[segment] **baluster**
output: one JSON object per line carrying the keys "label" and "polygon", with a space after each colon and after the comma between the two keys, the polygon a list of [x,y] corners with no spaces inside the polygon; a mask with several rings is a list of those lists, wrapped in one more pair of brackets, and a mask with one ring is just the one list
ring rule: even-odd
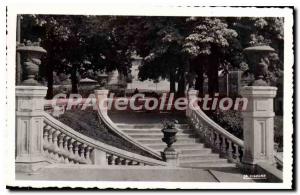
{"label": "baluster", "polygon": [[210,146],[213,147],[214,147],[214,141],[215,137],[214,132],[215,131],[211,130],[210,135]]}
{"label": "baluster", "polygon": [[64,136],[63,143],[63,152],[62,152],[65,158],[65,163],[67,163],[68,165],[69,161],[69,152],[68,145],[70,139],[72,139],[68,136]]}
{"label": "baluster", "polygon": [[69,141],[68,146],[68,151],[69,155],[68,153],[69,161],[72,163],[76,162],[75,161],[74,157],[75,159],[73,148],[75,147],[73,145],[75,141],[72,137]]}
{"label": "baluster", "polygon": [[220,137],[219,133],[216,133],[216,136],[215,147],[217,151],[220,151],[220,145],[221,141],[220,143]]}
{"label": "baluster", "polygon": [[200,124],[199,127],[199,131],[202,133],[200,134],[204,134],[204,130],[203,125],[199,123]]}
{"label": "baluster", "polygon": [[116,158],[118,157],[112,154],[111,157],[111,165],[116,165]]}
{"label": "baluster", "polygon": [[232,160],[233,158],[233,154],[232,141],[228,139],[228,147],[227,154],[228,158]]}
{"label": "baluster", "polygon": [[121,162],[122,165],[127,165],[127,159],[123,159]]}
{"label": "baluster", "polygon": [[234,156],[237,162],[240,161],[239,156],[239,152],[238,147],[240,147],[236,144],[234,144],[235,150]]}
{"label": "baluster", "polygon": [[222,136],[222,141],[221,152],[225,157],[226,153],[226,140],[225,136]]}
{"label": "baluster", "polygon": [[64,161],[64,155],[63,150],[64,152],[63,144],[64,140],[63,140],[65,136],[62,132],[58,137],[58,147],[60,152],[59,157],[60,155],[59,160],[60,162],[64,163],[65,159]]}
{"label": "baluster", "polygon": [[210,131],[209,127],[205,124],[205,133],[206,131],[205,136],[206,138],[205,139],[207,144],[210,145],[212,144],[210,143],[214,141],[213,140],[212,138],[214,138],[210,136],[213,135],[213,131]]}
{"label": "baluster", "polygon": [[91,158],[90,154],[91,154],[92,147],[88,146],[85,148],[85,158],[87,162],[87,164],[92,164]]}
{"label": "baluster", "polygon": [[108,154],[108,165],[114,165],[115,163],[115,156],[112,154]]}
{"label": "baluster", "polygon": [[48,153],[48,145],[49,147],[48,141],[49,131],[51,128],[51,126],[47,125],[44,127],[43,134],[43,148],[47,155]]}
{"label": "baluster", "polygon": [[53,137],[53,155],[55,159],[59,161],[60,160],[59,153],[60,152],[58,144],[58,136],[60,133],[60,131],[56,130],[54,130]]}
{"label": "baluster", "polygon": [[81,145],[81,143],[77,141],[74,142],[74,148],[73,146],[74,150],[73,148],[74,152],[74,159],[76,164],[78,164],[80,160],[79,151],[79,145]]}
{"label": "baluster", "polygon": [[121,165],[121,157],[116,157],[115,161],[115,165]]}
{"label": "baluster", "polygon": [[53,148],[54,150],[53,143],[53,137],[54,129],[51,127],[48,132],[48,149],[49,157],[52,158],[54,157],[54,155]]}
{"label": "baluster", "polygon": [[86,163],[85,154],[85,148],[88,146],[86,144],[82,143],[83,144],[79,145],[79,152],[78,150],[80,162],[85,164]]}

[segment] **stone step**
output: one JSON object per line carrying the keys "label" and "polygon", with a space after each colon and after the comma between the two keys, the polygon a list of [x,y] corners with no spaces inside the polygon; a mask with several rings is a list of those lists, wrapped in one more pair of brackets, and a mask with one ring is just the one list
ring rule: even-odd
{"label": "stone step", "polygon": [[[195,144],[191,143],[176,143],[178,142],[174,143],[172,147],[173,147],[178,150],[182,151],[183,150],[190,150],[209,149],[210,151],[212,150],[208,148],[204,148],[204,145],[201,143],[196,143],[198,144],[194,143]],[[149,144],[146,144],[147,146],[156,150],[162,150],[166,148],[168,146],[164,143],[153,143]]]}
{"label": "stone step", "polygon": [[[163,134],[162,132],[160,133],[133,133],[127,134],[136,139],[145,138],[156,138],[161,140],[162,136],[163,138]],[[180,139],[181,138],[196,138],[198,137],[194,134],[189,134],[179,133],[175,135],[177,136],[176,137]]]}
{"label": "stone step", "polygon": [[216,168],[220,168],[220,170],[224,170],[224,168],[236,168],[236,164],[230,163],[225,163],[222,162],[218,163],[196,163],[198,164],[191,163],[193,164],[187,163],[180,163],[179,166],[185,168],[194,168],[205,169]]}
{"label": "stone step", "polygon": [[[161,139],[153,138],[146,138],[142,139],[136,139],[141,143],[147,144],[158,143],[164,143]],[[177,136],[177,140],[175,144],[174,145],[175,147],[176,143],[188,144],[195,143],[196,143],[196,139],[194,138],[178,138]]]}
{"label": "stone step", "polygon": [[180,162],[190,161],[199,160],[209,159],[210,160],[215,159],[219,159],[219,154],[211,153],[207,154],[203,153],[197,154],[198,153],[194,154],[180,154],[179,158],[180,160]]}
{"label": "stone step", "polygon": [[[134,129],[130,128],[132,129],[122,129],[123,132],[129,134],[144,133],[150,133],[148,134],[155,133],[162,133],[161,130],[163,129]],[[195,131],[192,129],[178,129],[178,133],[177,134],[183,133],[184,134],[195,134]]]}
{"label": "stone step", "polygon": [[227,164],[228,162],[228,160],[226,159],[216,158],[218,159],[202,159],[194,160],[196,159],[191,160],[193,159],[187,160],[181,160],[179,161],[181,166],[195,166],[203,164]]}
{"label": "stone step", "polygon": [[180,149],[181,156],[182,155],[189,155],[204,154],[211,154],[212,152],[213,151],[209,148],[204,148],[204,146],[201,147],[203,148],[184,148]]}
{"label": "stone step", "polygon": [[[163,127],[163,125],[161,124],[151,124],[147,123],[143,124],[128,124],[114,123],[121,129],[160,129],[160,131]],[[175,127],[181,129],[189,129],[190,127],[190,125],[188,124],[176,124]]]}

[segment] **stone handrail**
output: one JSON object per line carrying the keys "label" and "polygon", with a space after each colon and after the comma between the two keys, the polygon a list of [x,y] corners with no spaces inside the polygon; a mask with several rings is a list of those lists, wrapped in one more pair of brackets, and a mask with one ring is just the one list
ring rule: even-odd
{"label": "stone handrail", "polygon": [[117,126],[109,117],[107,114],[107,111],[104,109],[100,109],[99,104],[97,105],[98,109],[98,115],[101,123],[107,128],[111,131],[115,133],[124,139],[137,147],[160,159],[162,158],[160,154],[152,149],[146,146],[139,142],[135,139],[131,137],[126,134],[120,129]]}
{"label": "stone handrail", "polygon": [[165,166],[166,162],[150,158],[136,154],[120,149],[105,144],[81,134],[77,132],[70,127],[57,120],[50,115],[44,112],[43,144],[44,154],[52,161],[59,163],[84,164],[116,165],[138,165],[142,166],[146,165],[155,166]]}
{"label": "stone handrail", "polygon": [[[159,159],[162,159],[161,155],[157,152],[150,148],[140,143],[135,139],[122,132],[122,130],[117,127],[115,123],[111,120],[107,114],[107,110],[100,109],[98,104],[97,106],[97,111],[100,121],[100,123],[104,125],[107,129],[115,133],[127,141],[146,152],[154,156]],[[56,108],[58,108],[63,110],[56,110],[57,113],[54,112],[51,101],[47,101],[44,107],[46,112],[47,112],[54,116],[58,116],[64,112],[68,102],[68,99],[61,99],[63,100],[58,100],[55,105],[59,106]],[[81,102],[76,104],[71,107],[74,109],[80,109],[83,104],[85,103],[86,99],[87,98],[82,98]],[[114,99],[106,98],[106,99],[111,101]],[[91,106],[93,105],[88,105]]]}
{"label": "stone handrail", "polygon": [[204,113],[198,105],[190,105],[192,108],[188,108],[186,113],[189,118],[203,140],[205,142],[210,145],[213,149],[217,151],[224,157],[228,159],[233,162],[239,163],[241,161],[242,151],[244,146],[244,142],[227,131],[215,122]]}

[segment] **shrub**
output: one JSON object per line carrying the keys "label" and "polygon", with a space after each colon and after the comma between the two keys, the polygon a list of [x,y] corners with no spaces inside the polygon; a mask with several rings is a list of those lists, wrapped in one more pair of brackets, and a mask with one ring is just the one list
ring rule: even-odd
{"label": "shrub", "polygon": [[242,126],[243,122],[241,115],[242,114],[238,111],[232,110],[225,111],[219,110],[212,112],[210,117],[217,123],[222,127],[237,137],[241,139],[243,139],[243,130]]}
{"label": "shrub", "polygon": [[[226,111],[218,110],[209,114],[212,119],[223,128],[237,137],[241,139],[243,139],[243,120],[241,114],[241,112],[233,110]],[[283,150],[283,120],[282,116],[275,116],[274,121],[274,142],[278,144],[278,148],[277,151],[280,152]]]}

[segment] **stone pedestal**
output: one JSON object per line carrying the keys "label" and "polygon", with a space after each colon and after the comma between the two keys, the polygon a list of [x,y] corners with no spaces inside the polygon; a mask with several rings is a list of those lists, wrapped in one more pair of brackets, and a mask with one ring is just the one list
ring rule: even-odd
{"label": "stone pedestal", "polygon": [[95,148],[92,152],[91,155],[92,164],[99,165],[107,165],[106,157],[106,153],[103,151],[99,150]]}
{"label": "stone pedestal", "polygon": [[38,169],[42,166],[47,163],[43,155],[43,125],[44,99],[47,91],[47,87],[37,86],[17,86],[16,89],[16,171],[25,172],[33,172]]}
{"label": "stone pedestal", "polygon": [[94,92],[96,97],[97,103],[98,104],[100,109],[104,111],[103,112],[107,114],[107,110],[108,98],[107,100],[108,96],[109,90],[95,90]]}
{"label": "stone pedestal", "polygon": [[186,111],[186,116],[189,116],[189,112],[191,108],[192,105],[189,103],[193,103],[192,101],[198,97],[198,90],[196,90],[190,89],[187,93],[188,103]]}
{"label": "stone pedestal", "polygon": [[174,150],[170,150],[166,149],[167,150],[163,150],[165,151],[160,154],[162,154],[163,160],[165,160],[168,164],[168,166],[178,166],[179,164],[178,160],[179,158],[179,154],[178,152]]}
{"label": "stone pedestal", "polygon": [[248,103],[247,108],[243,113],[244,147],[244,152],[242,162],[246,165],[252,166],[260,162],[265,162],[270,164],[274,163],[274,118],[275,114],[273,111],[273,100],[276,95],[277,88],[268,86],[247,86],[242,88],[241,93],[242,96],[248,99]]}

